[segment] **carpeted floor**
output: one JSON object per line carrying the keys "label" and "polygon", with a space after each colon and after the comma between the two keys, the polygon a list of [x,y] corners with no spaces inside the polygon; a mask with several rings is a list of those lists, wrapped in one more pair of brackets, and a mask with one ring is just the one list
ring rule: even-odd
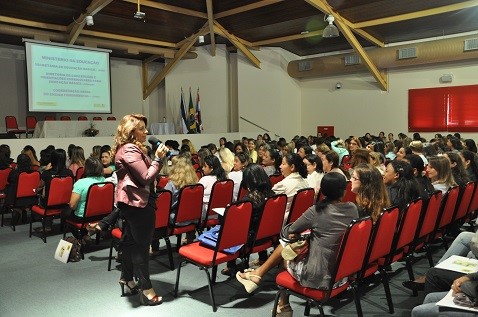
{"label": "carpeted floor", "polygon": [[[169,271],[167,256],[164,252],[150,261],[152,279],[154,288],[164,299],[164,303],[156,307],[141,307],[137,297],[120,297],[119,274],[118,270],[107,271],[107,260],[110,240],[102,240],[99,246],[93,246],[86,250],[85,259],[79,262],[65,264],[53,259],[55,249],[61,237],[59,233],[59,225],[54,227],[54,233],[48,237],[47,244],[43,243],[38,234],[28,238],[28,225],[19,225],[15,232],[7,225],[11,222],[7,214],[4,227],[0,228],[0,317],[27,316],[105,316],[177,316],[270,316],[274,297],[277,289],[274,282],[277,271],[273,271],[264,278],[260,288],[250,297],[237,281],[218,274],[217,283],[214,287],[218,309],[214,314],[210,305],[206,274],[190,264],[186,265],[182,268],[179,286],[179,297],[175,299],[172,295],[177,271]],[[423,301],[422,293],[417,297],[410,296],[412,292],[402,287],[401,282],[408,278],[402,264],[398,263],[392,267],[395,272],[391,274],[391,290],[395,307],[395,316],[410,316],[411,309]],[[389,316],[382,284],[376,283],[366,287],[361,300],[364,316]],[[349,291],[337,299],[331,301],[325,308],[327,315],[338,316],[356,316],[355,307]],[[295,316],[303,316],[305,304],[300,299],[292,297],[291,302]],[[421,260],[414,266],[415,274],[425,273],[428,267],[426,260]],[[311,316],[318,316],[320,311],[314,307],[311,311]],[[444,251],[440,251],[435,254],[436,261]],[[176,266],[178,263],[177,253],[175,254]],[[34,227],[38,227],[40,223],[34,223]]]}

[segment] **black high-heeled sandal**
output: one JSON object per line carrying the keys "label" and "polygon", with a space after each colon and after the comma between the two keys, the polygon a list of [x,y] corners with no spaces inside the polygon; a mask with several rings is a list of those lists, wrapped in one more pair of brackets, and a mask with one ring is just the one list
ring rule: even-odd
{"label": "black high-heeled sandal", "polygon": [[139,295],[140,301],[141,304],[145,306],[154,306],[162,304],[163,301],[161,296],[155,295],[153,298],[149,299],[147,297],[141,290]]}
{"label": "black high-heeled sandal", "polygon": [[[121,289],[122,297],[127,296],[131,296],[139,293],[139,289],[137,285],[132,288],[128,285],[127,281],[123,280],[120,280],[119,282]],[[125,291],[125,286],[127,290],[127,292],[125,292]]]}

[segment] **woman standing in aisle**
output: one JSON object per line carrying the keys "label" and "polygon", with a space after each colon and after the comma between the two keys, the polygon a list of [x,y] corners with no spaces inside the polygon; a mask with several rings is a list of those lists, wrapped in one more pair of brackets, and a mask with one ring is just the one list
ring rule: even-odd
{"label": "woman standing in aisle", "polygon": [[[119,283],[122,289],[122,293],[130,295],[139,293],[140,302],[144,305],[158,305],[162,303],[162,297],[156,295],[150,280],[149,265],[149,246],[153,235],[155,222],[155,210],[154,181],[162,166],[162,160],[168,149],[161,143],[156,150],[154,162],[148,157],[146,147],[142,144],[146,141],[147,131],[147,118],[140,114],[133,114],[123,117],[117,129],[113,151],[117,168],[118,183],[116,189],[116,201],[126,222],[123,232],[122,246],[123,254],[122,271]],[[137,286],[133,280],[133,274],[140,280]]]}

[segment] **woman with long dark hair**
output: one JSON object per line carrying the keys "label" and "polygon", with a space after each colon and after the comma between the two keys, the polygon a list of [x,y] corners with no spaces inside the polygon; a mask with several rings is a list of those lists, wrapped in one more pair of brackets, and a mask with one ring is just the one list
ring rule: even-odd
{"label": "woman with long dark hair", "polygon": [[463,150],[459,152],[459,153],[470,181],[477,181],[478,179],[478,166],[477,161],[478,157],[477,157],[476,153],[473,152],[468,150]]}
{"label": "woman with long dark hair", "polygon": [[202,220],[205,219],[211,193],[213,185],[217,181],[221,181],[227,179],[226,173],[223,168],[219,159],[215,155],[211,155],[204,158],[202,169],[204,176],[198,182],[204,186],[203,206],[202,215]]}
{"label": "woman with long dark hair", "polygon": [[383,177],[383,181],[387,188],[391,206],[398,206],[400,210],[404,210],[408,203],[421,196],[420,195],[417,183],[413,175],[413,171],[411,165],[407,162],[403,160],[400,161],[396,160],[392,160],[387,166]]}

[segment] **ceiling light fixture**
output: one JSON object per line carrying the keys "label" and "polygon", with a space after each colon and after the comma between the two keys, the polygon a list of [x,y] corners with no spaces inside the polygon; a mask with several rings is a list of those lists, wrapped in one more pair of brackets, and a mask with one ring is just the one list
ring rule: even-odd
{"label": "ceiling light fixture", "polygon": [[205,37],[202,35],[201,34],[198,38],[198,42],[201,44],[205,42]]}
{"label": "ceiling light fixture", "polygon": [[93,16],[91,15],[87,15],[85,19],[87,26],[93,26],[94,24]]}
{"label": "ceiling light fixture", "polygon": [[143,12],[141,12],[140,7],[140,0],[138,0],[137,3],[137,11],[134,15],[135,20],[136,19],[143,20],[145,19],[145,13]]}
{"label": "ceiling light fixture", "polygon": [[328,22],[329,23],[324,29],[322,35],[322,37],[327,38],[339,37],[339,31],[338,29],[333,23],[335,19],[334,18],[332,15],[328,15],[324,20]]}

